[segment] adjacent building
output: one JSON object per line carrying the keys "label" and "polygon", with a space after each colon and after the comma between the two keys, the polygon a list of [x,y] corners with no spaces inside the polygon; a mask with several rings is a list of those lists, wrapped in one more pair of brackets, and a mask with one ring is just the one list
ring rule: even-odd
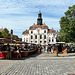
{"label": "adjacent building", "polygon": [[17,35],[13,35],[13,40],[19,41],[19,37]]}
{"label": "adjacent building", "polygon": [[53,28],[51,29],[50,30],[46,24],[43,24],[43,21],[41,11],[39,11],[37,20],[37,24],[33,24],[33,25],[29,27],[29,29],[24,31],[22,34],[22,41],[25,42],[30,43],[34,43],[44,45],[52,44],[56,43],[56,32]]}

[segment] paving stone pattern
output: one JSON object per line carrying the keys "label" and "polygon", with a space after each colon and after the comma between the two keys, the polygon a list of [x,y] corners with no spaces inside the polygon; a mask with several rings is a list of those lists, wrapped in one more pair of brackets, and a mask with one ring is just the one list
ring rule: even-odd
{"label": "paving stone pattern", "polygon": [[39,57],[35,58],[37,57],[33,57],[23,60],[0,60],[0,75],[62,75],[75,74],[75,58],[71,59],[72,58],[65,58],[67,59],[61,58],[63,59],[58,59],[54,58],[56,59],[50,59],[49,56],[47,60],[46,58],[48,57],[44,58],[46,57],[42,57],[45,59],[43,59]]}

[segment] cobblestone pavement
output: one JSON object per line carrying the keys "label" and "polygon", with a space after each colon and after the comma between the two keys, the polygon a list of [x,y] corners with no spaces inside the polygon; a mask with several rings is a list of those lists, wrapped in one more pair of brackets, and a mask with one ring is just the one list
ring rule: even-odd
{"label": "cobblestone pavement", "polygon": [[36,56],[38,57],[31,57],[24,60],[0,60],[0,75],[64,75],[75,74],[75,58],[70,58],[66,57],[68,58],[62,57],[63,58],[59,57],[54,57],[56,58],[50,57],[40,57]]}

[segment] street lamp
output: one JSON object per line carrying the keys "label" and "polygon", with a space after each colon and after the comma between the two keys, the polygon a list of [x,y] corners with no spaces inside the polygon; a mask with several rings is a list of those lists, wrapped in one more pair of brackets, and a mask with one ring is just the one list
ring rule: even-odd
{"label": "street lamp", "polygon": [[[13,30],[11,28],[11,43],[12,45],[12,40],[13,34]],[[12,58],[11,51],[11,47],[10,50],[10,60]]]}

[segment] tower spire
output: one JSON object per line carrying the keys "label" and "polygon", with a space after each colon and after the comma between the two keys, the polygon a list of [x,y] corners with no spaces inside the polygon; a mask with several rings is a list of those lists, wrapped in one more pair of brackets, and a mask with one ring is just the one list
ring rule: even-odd
{"label": "tower spire", "polygon": [[38,26],[42,25],[42,16],[40,8],[39,11],[37,21],[37,25],[40,25]]}

